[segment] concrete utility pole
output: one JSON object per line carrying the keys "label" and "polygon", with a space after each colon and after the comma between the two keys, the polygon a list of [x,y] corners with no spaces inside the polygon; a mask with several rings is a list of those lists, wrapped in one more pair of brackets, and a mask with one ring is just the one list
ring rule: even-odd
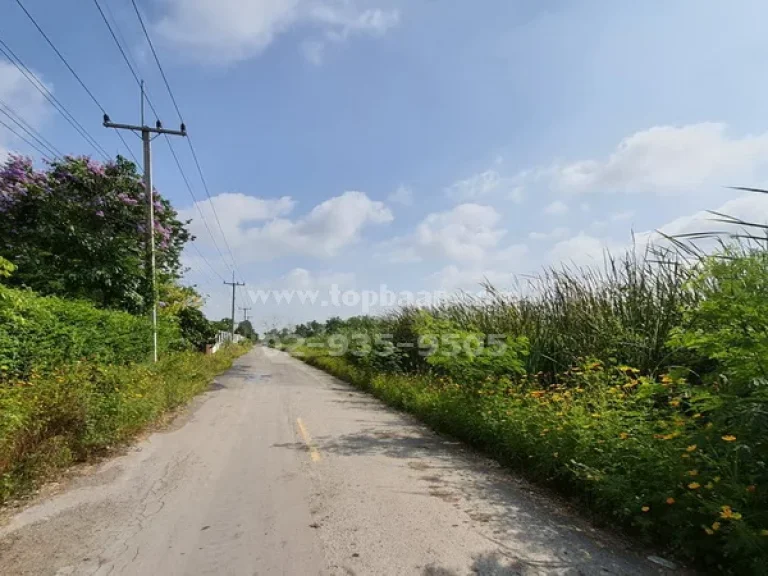
{"label": "concrete utility pole", "polygon": [[233,270],[232,275],[232,282],[228,282],[224,281],[225,285],[232,285],[232,296],[231,319],[232,317],[231,330],[232,342],[234,342],[235,330],[235,308],[236,290],[237,286],[245,286],[245,283],[240,283],[235,281],[235,274]]}
{"label": "concrete utility pole", "polygon": [[243,310],[244,317],[244,321],[247,321],[248,319],[248,311],[249,311],[253,308],[251,307],[238,307],[242,312]]}
{"label": "concrete utility pole", "polygon": [[154,196],[152,180],[151,159],[151,134],[165,134],[179,136],[186,136],[186,126],[182,123],[179,130],[164,129],[158,119],[154,128],[145,125],[144,118],[144,89],[142,80],[141,85],[141,126],[113,123],[106,113],[103,118],[103,125],[108,128],[123,129],[141,133],[143,145],[144,181],[145,191],[149,208],[149,222],[150,268],[152,300],[153,346],[153,354],[154,362],[158,361],[157,299],[155,244],[154,209]]}

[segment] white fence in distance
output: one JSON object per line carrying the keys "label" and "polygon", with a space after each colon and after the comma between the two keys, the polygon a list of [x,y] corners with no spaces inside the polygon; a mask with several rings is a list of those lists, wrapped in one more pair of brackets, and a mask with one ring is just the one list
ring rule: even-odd
{"label": "white fence in distance", "polygon": [[216,353],[224,344],[232,342],[238,343],[245,339],[245,337],[238,334],[234,334],[234,340],[231,332],[227,331],[219,331],[215,338],[215,342],[211,349],[211,353]]}

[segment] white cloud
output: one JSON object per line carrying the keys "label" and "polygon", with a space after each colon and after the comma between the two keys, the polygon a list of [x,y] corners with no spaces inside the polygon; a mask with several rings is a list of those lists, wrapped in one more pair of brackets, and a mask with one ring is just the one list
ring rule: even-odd
{"label": "white cloud", "polygon": [[411,189],[404,186],[400,186],[400,187],[388,196],[387,200],[392,203],[396,203],[405,206],[411,206],[413,203],[413,193]]}
{"label": "white cloud", "polygon": [[[0,100],[19,117],[32,127],[38,130],[43,126],[50,112],[50,107],[42,94],[34,88],[19,70],[8,61],[0,60]],[[4,127],[0,125],[0,162],[4,159],[9,151],[16,150],[27,152],[32,152],[24,142]],[[19,133],[25,135],[5,114],[0,114],[0,118]],[[54,91],[50,85],[45,84],[49,91]],[[39,78],[40,74],[34,73]]]}
{"label": "white cloud", "polygon": [[515,203],[518,204],[522,203],[524,199],[524,190],[525,190],[523,186],[516,186],[508,193],[507,197]]}
{"label": "white cloud", "polygon": [[[639,251],[644,251],[649,244],[660,246],[669,246],[670,242],[665,238],[678,236],[682,240],[684,235],[719,232],[723,234],[722,238],[727,239],[729,235],[753,234],[761,238],[765,232],[738,224],[717,221],[720,217],[708,211],[701,211],[674,219],[654,230],[636,233],[633,238],[629,237],[618,240],[612,238],[593,236],[582,231],[575,236],[558,242],[549,252],[550,263],[574,264],[578,266],[592,266],[602,264],[606,250],[613,255],[620,255],[634,246]],[[737,219],[761,225],[768,225],[768,194],[749,193],[728,201],[712,211],[727,215]],[[715,238],[697,238],[692,240],[702,251],[708,251],[719,246]]]}
{"label": "white cloud", "polygon": [[354,288],[357,276],[353,273],[339,273],[328,271],[313,272],[304,268],[294,268],[283,276],[273,281],[258,283],[254,285],[257,289],[284,289],[307,290],[318,290],[324,288],[329,288],[334,285],[339,286],[341,290]]}
{"label": "white cloud", "polygon": [[194,206],[179,211],[179,216],[184,220],[191,219],[190,230],[201,242],[206,244],[211,242],[211,237],[205,226],[205,221],[219,246],[223,249],[224,241],[217,223],[217,218],[227,235],[227,241],[238,247],[243,240],[240,228],[248,223],[269,220],[288,214],[293,210],[295,203],[289,196],[273,199],[264,199],[240,193],[223,193],[213,197],[209,200],[200,201]]}
{"label": "white cloud", "polygon": [[419,224],[411,235],[393,240],[384,246],[390,250],[390,260],[396,262],[420,261],[425,258],[439,257],[460,261],[482,261],[495,249],[506,231],[498,227],[501,216],[493,207],[469,203],[459,205],[448,211],[429,214]]}
{"label": "white cloud", "polygon": [[632,210],[625,210],[611,213],[604,219],[596,220],[591,224],[590,228],[594,230],[599,230],[604,229],[611,224],[614,224],[620,222],[625,222],[633,218],[636,213]]}
{"label": "white cloud", "polygon": [[431,275],[430,279],[437,288],[450,294],[461,291],[473,294],[479,294],[483,292],[483,285],[487,282],[498,289],[506,290],[516,286],[518,281],[516,272],[495,270],[497,269],[461,268],[455,265],[448,265],[436,273]]}
{"label": "white cloud", "polygon": [[357,0],[216,0],[161,0],[165,10],[154,26],[161,36],[185,54],[207,63],[230,64],[258,55],[281,34],[298,27],[309,27],[319,32],[320,37],[303,46],[305,56],[315,63],[321,63],[325,45],[329,42],[340,43],[355,35],[380,36],[399,23],[399,11],[374,8],[362,9]]}
{"label": "white cloud", "polygon": [[494,168],[475,174],[465,179],[456,181],[445,189],[445,194],[450,198],[461,201],[470,201],[479,199],[494,193],[506,191],[506,197],[516,203],[522,203],[524,196],[525,187],[521,184],[530,176],[525,172],[512,177],[504,177]]}
{"label": "white cloud", "polygon": [[301,322],[312,320],[322,321],[333,315],[348,316],[360,313],[360,308],[341,306],[342,302],[334,301],[330,296],[333,291],[337,290],[342,293],[348,290],[355,290],[357,281],[356,274],[323,270],[313,270],[297,267],[279,277],[248,284],[247,296],[248,305],[252,307],[252,317],[255,325],[262,330],[278,326],[288,326]]}
{"label": "white cloud", "polygon": [[323,63],[325,50],[325,43],[317,40],[308,40],[303,42],[301,46],[305,59],[312,64],[319,66]]}
{"label": "white cloud", "polygon": [[475,174],[466,179],[455,182],[446,189],[446,194],[453,198],[464,200],[471,200],[479,198],[488,194],[496,190],[501,186],[503,181],[499,173],[495,170],[489,170]]}
{"label": "white cloud", "polygon": [[636,213],[632,210],[627,210],[623,211],[615,212],[608,217],[611,222],[616,222],[625,221],[631,219]]}
{"label": "white cloud", "polygon": [[556,243],[549,252],[550,263],[554,265],[596,266],[602,264],[606,251],[616,254],[620,254],[628,247],[627,243],[616,242],[608,238],[600,238],[581,232],[575,236]]}
{"label": "white cloud", "polygon": [[[737,234],[750,234],[763,237],[764,232],[737,224],[716,221],[721,218],[707,211],[701,211],[696,213],[673,220],[662,226],[656,231],[646,231],[636,235],[637,243],[644,246],[647,242],[666,243],[662,235],[675,236],[716,232],[721,232],[726,235]],[[716,208],[713,212],[724,214],[743,221],[763,225],[768,225],[768,194],[748,193],[731,200]],[[703,248],[713,245],[715,240],[696,240],[697,244]]]}
{"label": "white cloud", "polygon": [[569,233],[569,229],[566,227],[557,227],[552,230],[548,232],[531,232],[528,237],[533,240],[559,240],[563,239],[567,237]]}
{"label": "white cloud", "polygon": [[723,123],[699,123],[680,127],[660,126],[636,133],[622,140],[614,152],[604,160],[586,160],[552,168],[553,185],[557,190],[573,193],[596,191],[621,192],[696,193],[702,185],[731,185],[753,181],[758,170],[768,165],[768,133],[738,138],[729,136]]}
{"label": "white cloud", "polygon": [[[294,220],[281,217],[291,212],[295,203],[291,198],[267,199],[256,198],[240,194],[222,194],[212,198],[216,211],[237,259],[243,262],[271,260],[290,254],[298,254],[323,258],[334,256],[347,246],[357,241],[363,228],[369,224],[389,223],[393,218],[388,208],[381,202],[374,201],[362,192],[350,191],[327,200],[316,206],[306,215]],[[199,219],[197,210],[193,207],[179,212],[182,218],[193,218],[192,230],[199,238],[202,245],[210,245],[210,238]],[[207,217],[212,212],[207,200],[199,204],[210,226],[214,231],[215,221]]]}
{"label": "white cloud", "polygon": [[562,215],[566,214],[569,210],[568,206],[564,202],[560,201],[554,201],[548,205],[544,208],[543,212],[548,215]]}

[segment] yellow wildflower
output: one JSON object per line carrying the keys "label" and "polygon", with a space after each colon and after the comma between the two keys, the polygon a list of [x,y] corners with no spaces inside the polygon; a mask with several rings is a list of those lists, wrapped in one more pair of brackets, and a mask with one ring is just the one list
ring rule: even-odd
{"label": "yellow wildflower", "polygon": [[696,470],[689,470],[687,474],[692,477],[694,477],[698,475],[698,471]]}
{"label": "yellow wildflower", "polygon": [[675,504],[675,499],[671,497],[670,497],[666,499],[666,503],[670,505]]}
{"label": "yellow wildflower", "polygon": [[743,517],[739,512],[734,512],[730,506],[724,505],[721,509],[720,517],[724,519],[735,520],[739,520]]}
{"label": "yellow wildflower", "polygon": [[650,509],[650,507],[648,506],[644,506],[641,508],[642,512],[647,513]]}
{"label": "yellow wildflower", "polygon": [[696,482],[693,482],[688,484],[688,488],[692,490],[696,490],[700,488],[701,485],[700,484]]}
{"label": "yellow wildflower", "polygon": [[736,440],[736,437],[732,435],[724,435],[726,436],[722,436],[722,440],[723,440],[727,442],[732,442]]}
{"label": "yellow wildflower", "polygon": [[693,452],[697,449],[697,445],[695,444],[691,444],[693,445],[689,445],[686,449],[687,452]]}
{"label": "yellow wildflower", "polygon": [[673,407],[677,407],[680,405],[680,401],[676,399],[675,400],[671,400],[669,401],[669,405]]}
{"label": "yellow wildflower", "polygon": [[621,432],[623,433],[620,433],[619,437],[623,440],[627,439],[629,436],[629,434],[625,432]]}
{"label": "yellow wildflower", "polygon": [[714,522],[712,525],[712,530],[717,531],[721,526],[722,525],[718,522]]}

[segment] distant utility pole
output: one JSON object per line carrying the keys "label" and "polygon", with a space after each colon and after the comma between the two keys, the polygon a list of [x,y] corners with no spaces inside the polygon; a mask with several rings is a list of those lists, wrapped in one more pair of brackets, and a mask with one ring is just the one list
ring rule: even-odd
{"label": "distant utility pole", "polygon": [[247,321],[248,319],[248,311],[252,309],[252,307],[238,307],[242,312],[243,310],[244,317],[244,321]]}
{"label": "distant utility pole", "polygon": [[103,125],[108,128],[123,129],[141,133],[143,144],[144,184],[149,210],[149,236],[151,269],[150,273],[151,279],[153,336],[153,354],[154,362],[158,361],[157,299],[155,243],[154,208],[154,197],[152,181],[151,158],[151,134],[165,134],[186,137],[186,128],[183,122],[178,130],[164,129],[158,119],[154,128],[145,125],[144,116],[144,86],[142,80],[141,85],[141,126],[113,123],[106,113],[103,117]]}
{"label": "distant utility pole", "polygon": [[235,274],[233,270],[232,275],[232,282],[228,282],[224,281],[225,285],[232,285],[232,299],[231,316],[232,320],[231,325],[231,330],[232,340],[234,343],[235,329],[235,308],[236,290],[237,286],[245,286],[245,283],[240,283],[235,281]]}

